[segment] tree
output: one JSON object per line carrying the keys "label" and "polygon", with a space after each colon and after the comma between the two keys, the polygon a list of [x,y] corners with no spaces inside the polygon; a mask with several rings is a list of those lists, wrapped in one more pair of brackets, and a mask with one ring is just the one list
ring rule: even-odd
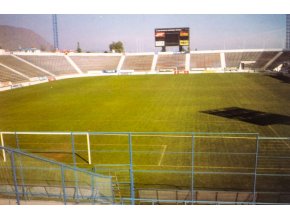
{"label": "tree", "polygon": [[77,42],[77,50],[75,50],[79,53],[83,52],[82,51],[81,47],[80,49],[80,44],[81,43]]}
{"label": "tree", "polygon": [[116,51],[114,52],[120,53],[124,52],[124,50],[123,43],[120,41],[116,42],[112,42],[109,46],[109,48],[111,52]]}
{"label": "tree", "polygon": [[42,51],[46,51],[46,46],[44,45],[40,45],[40,50]]}

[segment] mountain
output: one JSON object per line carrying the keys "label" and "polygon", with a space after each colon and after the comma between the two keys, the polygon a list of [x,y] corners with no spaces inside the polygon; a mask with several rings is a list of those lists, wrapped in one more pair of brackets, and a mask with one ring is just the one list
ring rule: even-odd
{"label": "mountain", "polygon": [[2,47],[3,49],[13,51],[17,50],[20,48],[37,48],[43,50],[49,51],[52,50],[52,45],[49,43],[42,37],[36,33],[29,29],[13,27],[13,26],[0,25],[0,48]]}

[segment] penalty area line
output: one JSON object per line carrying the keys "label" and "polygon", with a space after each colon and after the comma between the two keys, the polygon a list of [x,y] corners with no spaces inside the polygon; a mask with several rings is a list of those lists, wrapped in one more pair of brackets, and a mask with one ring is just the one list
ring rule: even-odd
{"label": "penalty area line", "polygon": [[160,159],[158,163],[158,166],[160,166],[164,156],[165,152],[166,148],[167,150],[167,145],[163,145],[163,149]]}

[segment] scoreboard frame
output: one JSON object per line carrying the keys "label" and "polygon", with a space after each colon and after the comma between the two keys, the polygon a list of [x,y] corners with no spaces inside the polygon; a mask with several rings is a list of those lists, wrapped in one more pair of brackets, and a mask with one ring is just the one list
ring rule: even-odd
{"label": "scoreboard frame", "polygon": [[190,29],[187,27],[184,27],[180,28],[156,28],[155,31],[155,47],[177,46],[190,46]]}

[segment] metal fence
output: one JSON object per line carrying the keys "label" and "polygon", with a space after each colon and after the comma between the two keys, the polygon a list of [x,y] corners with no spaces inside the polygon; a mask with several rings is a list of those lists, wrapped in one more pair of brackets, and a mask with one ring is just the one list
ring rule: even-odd
{"label": "metal fence", "polygon": [[115,204],[290,204],[290,137],[262,137],[255,133],[195,133],[191,132],[165,133],[147,132],[143,133],[113,132],[1,132],[1,145],[13,147],[31,153],[43,156],[94,172],[99,174],[108,176],[112,178],[112,190]]}
{"label": "metal fence", "polygon": [[13,199],[10,202],[18,204],[46,204],[50,202],[55,202],[52,204],[114,204],[114,199],[112,187],[112,180],[110,176],[106,176],[100,175],[70,166],[50,160],[45,159],[41,157],[25,153],[21,151],[3,147],[0,147],[0,151],[5,153],[5,163],[2,159],[0,162],[0,198],[8,200]]}

